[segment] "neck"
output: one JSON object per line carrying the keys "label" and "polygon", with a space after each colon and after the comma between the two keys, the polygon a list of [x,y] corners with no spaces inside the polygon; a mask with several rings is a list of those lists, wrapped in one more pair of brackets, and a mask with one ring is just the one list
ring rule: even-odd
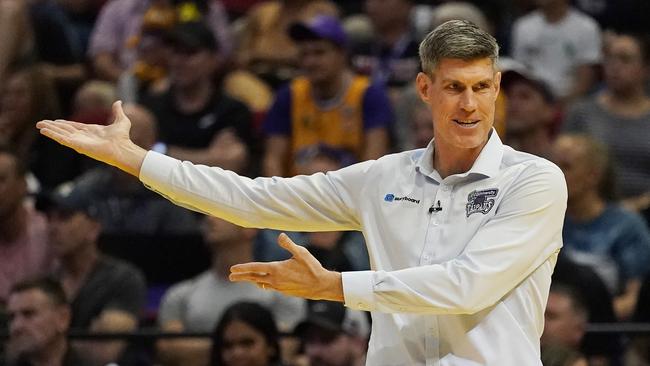
{"label": "neck", "polygon": [[86,244],[73,253],[62,258],[62,267],[64,275],[69,277],[72,279],[77,279],[84,278],[93,268],[99,256],[96,244]]}
{"label": "neck", "polygon": [[377,29],[377,33],[379,34],[379,38],[383,44],[392,47],[407,33],[409,32],[409,24],[407,23],[400,22],[395,24],[385,27],[381,29]]}
{"label": "neck", "polygon": [[344,70],[346,71],[340,73],[334,78],[323,83],[319,85],[314,85],[313,92],[316,99],[323,100],[328,100],[333,98],[341,94],[343,90],[347,88],[352,77],[352,73],[348,70]]}
{"label": "neck", "polygon": [[551,140],[547,130],[543,125],[538,127],[517,132],[513,136],[509,138],[508,144],[518,150],[526,152],[542,157],[547,157],[551,146]]}
{"label": "neck", "polygon": [[453,147],[445,147],[445,144],[435,144],[434,157],[434,167],[443,179],[451,175],[467,172],[472,166],[478,157],[482,149],[487,142],[487,141],[478,147],[470,149],[460,149]]}
{"label": "neck", "polygon": [[227,279],[230,272],[230,267],[236,264],[247,263],[253,260],[253,240],[242,240],[234,242],[221,243],[218,250],[213,250],[212,261],[212,269],[218,278]]}
{"label": "neck", "polygon": [[569,9],[569,5],[564,2],[560,2],[560,3],[542,7],[541,10],[544,16],[549,23],[555,23],[561,21],[567,14]]}
{"label": "neck", "polygon": [[206,80],[194,85],[187,87],[175,87],[174,98],[175,103],[182,112],[191,113],[199,111],[206,106],[213,94],[214,88],[211,82]]}
{"label": "neck", "polygon": [[37,366],[59,366],[63,364],[63,360],[68,347],[65,337],[61,335],[41,353],[28,358],[32,365]]}
{"label": "neck", "polygon": [[577,199],[569,200],[567,206],[567,215],[571,217],[574,220],[580,222],[586,222],[594,219],[600,215],[605,210],[606,204],[604,200],[594,191],[592,191],[585,194],[581,197]]}
{"label": "neck", "polygon": [[27,216],[27,210],[21,203],[17,208],[17,209],[8,214],[4,217],[0,218],[0,241],[7,242],[12,242],[18,239],[20,235],[24,232],[26,228]]}

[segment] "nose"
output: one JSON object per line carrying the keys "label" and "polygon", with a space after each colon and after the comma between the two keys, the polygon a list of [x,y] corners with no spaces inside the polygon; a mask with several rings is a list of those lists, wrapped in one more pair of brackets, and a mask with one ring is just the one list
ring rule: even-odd
{"label": "nose", "polygon": [[474,92],[471,88],[467,88],[462,94],[460,100],[460,107],[463,111],[468,112],[473,112],[477,107],[477,103],[476,96]]}

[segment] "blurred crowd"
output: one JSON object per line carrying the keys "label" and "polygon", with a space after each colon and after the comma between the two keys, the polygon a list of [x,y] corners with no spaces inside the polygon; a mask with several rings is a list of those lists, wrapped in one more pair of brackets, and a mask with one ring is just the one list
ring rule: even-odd
{"label": "blurred crowd", "polygon": [[[362,366],[371,324],[369,315],[332,303],[291,298],[247,284],[228,282],[229,267],[236,263],[287,259],[288,254],[276,246],[277,231],[243,228],[178,207],[146,189],[136,178],[92,161],[39,135],[34,126],[37,120],[62,118],[90,124],[110,124],[112,101],[122,99],[132,123],[131,137],[138,146],[194,163],[220,167],[251,177],[320,174],[397,151],[426,147],[434,136],[430,112],[415,92],[414,81],[419,70],[418,44],[431,29],[450,19],[467,19],[493,34],[502,46],[498,68],[503,74],[494,127],[506,145],[554,161],[565,173],[569,195],[563,233],[564,247],[559,256],[548,301],[542,345],[543,365],[650,365],[650,335],[587,333],[589,323],[650,322],[650,27],[648,0],[492,0],[484,1],[338,0],[0,0],[0,330],[9,336],[0,348],[0,365],[225,365]],[[339,271],[370,269],[363,236],[357,232],[288,233],[308,248],[326,268]],[[167,338],[147,343],[68,339],[69,332],[128,333],[139,329],[212,333],[212,337]]]}

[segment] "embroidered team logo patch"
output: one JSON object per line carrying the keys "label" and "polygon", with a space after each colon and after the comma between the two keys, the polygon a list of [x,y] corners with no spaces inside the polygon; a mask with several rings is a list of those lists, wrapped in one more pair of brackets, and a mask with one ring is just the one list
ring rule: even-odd
{"label": "embroidered team logo patch", "polygon": [[472,191],[468,196],[468,201],[466,205],[466,215],[468,218],[471,214],[478,213],[486,214],[494,207],[495,201],[493,198],[497,196],[498,189],[494,188],[493,189],[479,190]]}

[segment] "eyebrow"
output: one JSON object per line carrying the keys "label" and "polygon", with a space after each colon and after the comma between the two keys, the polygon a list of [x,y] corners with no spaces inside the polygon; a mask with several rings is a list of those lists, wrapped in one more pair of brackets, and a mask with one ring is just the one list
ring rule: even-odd
{"label": "eyebrow", "polygon": [[[466,83],[459,81],[461,80],[453,79],[443,79],[442,82],[445,83],[455,83],[464,84]],[[481,84],[479,83],[491,83],[493,82],[493,78],[487,78],[478,81],[471,85]]]}

